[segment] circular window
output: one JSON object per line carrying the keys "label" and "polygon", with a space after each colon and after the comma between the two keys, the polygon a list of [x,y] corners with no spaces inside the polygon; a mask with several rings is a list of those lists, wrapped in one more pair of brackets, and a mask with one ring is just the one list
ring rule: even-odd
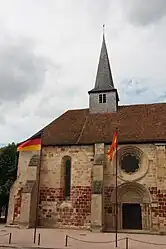
{"label": "circular window", "polygon": [[[126,145],[120,147],[117,152],[118,170],[118,176],[121,180],[125,181],[130,182],[140,179],[148,172],[149,164],[147,155],[145,154],[141,148],[133,145],[124,146]],[[114,158],[114,165],[116,165],[116,162]]]}
{"label": "circular window", "polygon": [[125,172],[129,174],[135,173],[139,168],[140,160],[136,155],[132,154],[124,154],[122,158],[121,159],[121,169]]}

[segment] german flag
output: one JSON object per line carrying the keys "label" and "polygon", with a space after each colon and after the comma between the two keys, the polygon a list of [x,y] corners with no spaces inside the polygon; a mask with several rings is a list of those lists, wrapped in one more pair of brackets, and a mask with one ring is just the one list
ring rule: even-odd
{"label": "german flag", "polygon": [[17,151],[37,151],[41,149],[41,138],[33,138],[35,139],[30,139],[22,143],[17,147]]}
{"label": "german flag", "polygon": [[109,148],[109,149],[107,153],[109,160],[112,160],[114,150],[116,149],[117,145],[117,132],[114,132],[112,143]]}

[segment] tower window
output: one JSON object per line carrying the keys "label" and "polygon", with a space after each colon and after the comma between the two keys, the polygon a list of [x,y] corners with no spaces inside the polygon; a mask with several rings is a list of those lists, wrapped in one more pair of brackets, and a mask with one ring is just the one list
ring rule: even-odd
{"label": "tower window", "polygon": [[99,103],[102,103],[102,94],[99,94]]}
{"label": "tower window", "polygon": [[65,172],[64,177],[65,178],[64,181],[65,184],[64,189],[64,193],[65,199],[68,199],[70,197],[71,181],[71,159],[67,159],[65,162],[65,170],[64,174]]}
{"label": "tower window", "polygon": [[103,94],[103,103],[106,103],[106,94]]}
{"label": "tower window", "polygon": [[106,103],[106,94],[99,94],[99,103]]}

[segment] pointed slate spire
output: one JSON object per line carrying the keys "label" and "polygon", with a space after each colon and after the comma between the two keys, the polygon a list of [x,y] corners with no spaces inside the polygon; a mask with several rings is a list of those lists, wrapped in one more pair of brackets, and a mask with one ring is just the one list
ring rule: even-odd
{"label": "pointed slate spire", "polygon": [[114,86],[111,70],[107,50],[105,39],[105,37],[103,33],[103,38],[101,51],[100,56],[97,73],[95,84],[95,87],[89,92],[107,91],[115,89]]}
{"label": "pointed slate spire", "polygon": [[117,89],[114,86],[111,70],[107,51],[104,33],[103,34],[103,39],[102,44],[99,61],[96,79],[94,88],[88,92],[89,94],[89,112],[92,113],[112,113],[118,111],[118,104],[119,98]]}

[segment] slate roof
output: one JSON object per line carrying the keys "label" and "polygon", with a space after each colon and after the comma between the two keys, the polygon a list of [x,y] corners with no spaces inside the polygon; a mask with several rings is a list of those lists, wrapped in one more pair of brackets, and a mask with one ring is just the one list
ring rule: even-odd
{"label": "slate roof", "polygon": [[[159,103],[155,104],[147,104],[137,105],[119,106],[118,111],[113,113],[104,113],[90,114],[89,109],[71,110],[66,112],[43,129],[43,145],[73,145],[80,144],[84,145],[89,144],[93,144],[98,142],[109,143],[112,141],[113,132],[118,128],[119,134],[119,143],[137,143],[166,142],[166,103]],[[40,131],[32,137],[40,135],[42,131]]]}
{"label": "slate roof", "polygon": [[95,85],[95,87],[88,93],[103,91],[112,91],[114,88],[115,90],[114,85],[111,71],[108,54],[106,46],[105,38],[103,34],[103,40],[100,55],[99,61],[96,78]]}

